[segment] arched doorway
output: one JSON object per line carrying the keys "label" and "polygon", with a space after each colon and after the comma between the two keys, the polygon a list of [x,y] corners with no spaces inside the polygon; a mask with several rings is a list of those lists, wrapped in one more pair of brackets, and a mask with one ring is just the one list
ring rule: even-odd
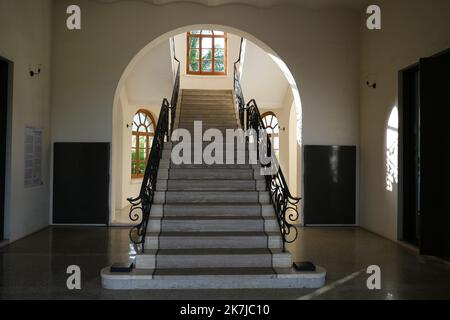
{"label": "arched doorway", "polygon": [[[172,39],[177,35],[195,30],[201,30],[205,29],[218,30],[225,32],[229,34],[233,34],[243,38],[249,40],[258,46],[268,54],[278,66],[283,73],[291,89],[295,107],[296,123],[295,121],[296,128],[297,144],[301,146],[302,140],[302,109],[299,91],[295,80],[286,64],[282,60],[270,47],[252,35],[241,30],[236,29],[232,27],[220,25],[190,25],[166,33],[152,41],[137,53],[125,69],[118,83],[115,94],[113,106],[113,129],[112,158],[111,209],[111,216],[114,215],[117,208],[121,209],[122,204],[117,204],[119,203],[117,194],[120,193],[121,188],[117,165],[118,159],[121,156],[118,151],[117,144],[120,139],[122,126],[117,125],[119,118],[124,116],[119,113],[122,90],[128,77],[129,77],[133,70],[147,54],[153,50],[159,45]],[[228,62],[232,65],[234,61]],[[298,169],[297,174],[301,174]],[[297,177],[294,181],[298,181]],[[111,217],[110,222],[113,222]]]}

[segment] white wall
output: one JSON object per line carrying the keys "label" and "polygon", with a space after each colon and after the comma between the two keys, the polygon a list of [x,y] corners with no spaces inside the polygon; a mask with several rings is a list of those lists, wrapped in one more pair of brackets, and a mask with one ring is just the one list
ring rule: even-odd
{"label": "white wall", "polygon": [[[427,1],[423,0],[384,0],[379,1],[382,11],[382,31],[368,31],[362,19],[361,28],[362,47],[361,74],[360,88],[361,92],[361,110],[360,123],[361,145],[360,192],[361,196],[360,207],[360,224],[370,230],[393,240],[397,240],[397,186],[392,192],[386,191],[386,128],[388,119],[393,107],[398,105],[398,71],[414,63],[418,62],[419,58],[429,56],[450,47],[450,2],[446,0]],[[371,80],[377,82],[377,89],[371,89],[365,85],[367,77]]]}
{"label": "white wall", "polygon": [[[12,125],[8,139],[11,146],[10,152],[7,156],[7,163],[5,235],[10,241],[14,241],[48,225],[49,217],[49,194],[50,130],[49,118],[50,110],[50,81],[51,67],[50,60],[51,40],[52,0],[1,0],[0,5],[0,56],[14,62],[12,113],[10,117]],[[44,184],[39,187],[24,189],[24,138],[26,125],[43,128],[42,175]],[[35,77],[29,77],[29,64],[42,64],[42,73]]]}
{"label": "white wall", "polygon": [[[222,25],[225,31],[245,37],[264,49],[273,49],[286,62],[299,86],[303,106],[304,132],[304,143],[339,144],[357,144],[359,132],[358,125],[358,103],[359,89],[358,85],[359,14],[355,11],[335,9],[314,9],[287,5],[256,9],[252,7],[241,5],[231,5],[216,7],[209,7],[186,3],[175,3],[163,6],[155,6],[147,3],[132,1],[115,2],[111,4],[101,4],[85,0],[72,1],[62,0],[54,2],[54,42],[53,61],[55,70],[53,85],[52,141],[112,141],[113,105],[117,85],[126,67],[139,51],[156,38],[169,32],[168,37],[188,30],[180,28],[197,24]],[[79,4],[84,12],[81,31],[71,32],[65,28],[65,9],[70,4]]]}
{"label": "white wall", "polygon": [[266,52],[250,41],[246,41],[242,70],[241,82],[244,98],[248,101],[255,99],[258,105],[267,108],[271,108],[275,109],[283,106],[285,95],[289,87],[288,81],[280,68],[270,56]]}
{"label": "white wall", "polygon": [[145,109],[151,112],[151,113],[157,123],[161,106],[155,105],[135,105],[130,103],[127,98],[127,95],[123,92],[121,96],[121,108],[120,112],[121,116],[121,122],[117,124],[121,130],[121,139],[115,142],[120,158],[120,163],[117,174],[119,178],[116,182],[116,186],[120,186],[116,191],[116,211],[129,206],[128,198],[133,198],[138,197],[143,179],[131,179],[131,147],[132,129],[126,127],[127,124],[131,124],[136,113],[140,109]]}
{"label": "white wall", "polygon": [[234,63],[239,57],[240,41],[240,37],[233,34],[228,34],[228,52],[227,75],[221,76],[217,76],[193,75],[187,74],[187,68],[186,64],[187,60],[187,34],[185,33],[174,35],[176,55],[181,64],[181,87],[185,89],[233,89],[234,69]]}
{"label": "white wall", "polygon": [[131,128],[127,128],[126,124],[131,124],[135,114],[139,109],[146,109],[151,112],[157,122],[163,98],[166,98],[170,100],[173,88],[173,83],[172,66],[170,44],[168,40],[155,47],[144,55],[137,64],[133,66],[123,83],[122,87],[118,89],[120,93],[117,110],[116,108],[114,115],[114,129],[113,152],[113,164],[112,203],[115,203],[115,208],[119,210],[129,205],[128,198],[137,196],[140,190],[142,179],[131,179]]}

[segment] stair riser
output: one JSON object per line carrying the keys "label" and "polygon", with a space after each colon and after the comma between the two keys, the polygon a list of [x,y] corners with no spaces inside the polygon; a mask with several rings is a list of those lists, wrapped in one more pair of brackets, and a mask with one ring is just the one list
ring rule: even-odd
{"label": "stair riser", "polygon": [[233,102],[233,98],[231,94],[225,94],[219,95],[221,94],[207,95],[191,95],[185,94],[182,99],[195,100],[222,100],[226,101]]}
{"label": "stair riser", "polygon": [[148,231],[151,232],[278,232],[279,228],[277,222],[274,220],[261,220],[257,221],[253,220],[180,220],[162,220],[153,219],[149,221]]}
{"label": "stair riser", "polygon": [[272,258],[270,254],[258,254],[250,255],[242,254],[240,255],[165,255],[158,255],[157,260],[157,267],[160,268],[232,268],[271,267],[272,263]]}
{"label": "stair riser", "polygon": [[233,106],[233,102],[232,100],[212,99],[214,98],[204,100],[200,99],[193,99],[183,98],[182,101],[182,106],[185,108],[189,108],[189,106],[213,106],[220,107],[229,108]]}
{"label": "stair riser", "polygon": [[177,237],[166,237],[162,234],[160,237],[148,236],[146,238],[146,248],[151,249],[211,249],[216,248],[229,249],[250,248],[263,249],[261,248],[281,249],[283,245],[280,237],[268,236],[234,236],[212,237],[205,237],[201,236],[191,237],[185,237],[181,236]]}
{"label": "stair riser", "polygon": [[206,121],[226,119],[237,119],[233,110],[231,110],[228,112],[221,112],[218,114],[211,114],[210,112],[206,112],[206,109],[205,112],[201,112],[197,114],[192,114],[194,113],[188,112],[185,113],[181,112],[179,118],[180,122],[185,121],[193,121],[197,120]]}
{"label": "stair riser", "polygon": [[160,168],[166,167],[164,168],[179,169],[230,169],[251,169],[252,167],[253,166],[248,164],[244,165],[240,165],[236,164],[237,165],[217,164],[208,165],[206,164],[198,165],[192,164],[188,165],[188,164],[184,165],[180,165],[170,164],[170,165],[165,163],[162,167],[160,164]]}
{"label": "stair riser", "polygon": [[200,120],[188,120],[184,119],[179,121],[178,128],[192,127],[194,126],[194,122],[201,122],[203,128],[232,128],[237,127],[237,123],[235,119],[223,119],[223,121],[218,121],[215,119],[210,121]]}
{"label": "stair riser", "polygon": [[[205,192],[194,191],[190,192],[167,192],[165,196],[165,203],[203,203],[207,204],[212,203],[259,203],[261,200],[261,203],[268,203],[268,199],[264,199],[258,196],[258,192]],[[165,195],[161,195],[162,197],[157,200],[155,195],[155,203],[162,203],[157,201],[162,199]]]}
{"label": "stair riser", "polygon": [[[234,190],[255,191],[257,187],[256,183],[252,180],[242,181],[236,180],[238,181],[220,180],[207,181],[189,180],[183,181],[171,180],[167,180],[167,186],[164,186],[165,182],[162,182],[162,188],[166,187],[166,189],[161,189],[164,190],[174,191],[181,190],[193,190],[206,191],[210,190],[213,191],[228,190],[232,191]],[[263,191],[264,189],[260,190]]]}
{"label": "stair riser", "polygon": [[233,179],[250,180],[254,180],[254,170],[250,169],[212,169],[169,169],[169,179],[184,179],[188,180],[190,179],[194,180],[211,179],[218,179],[229,180]]}
{"label": "stair riser", "polygon": [[234,216],[238,211],[241,216],[259,216],[261,215],[269,217],[274,216],[274,210],[272,205],[265,205],[261,206],[258,204],[253,205],[236,205],[232,206],[224,205],[209,206],[195,205],[183,205],[178,206],[172,205],[161,206],[156,205],[152,206],[152,216],[161,216],[164,211],[164,216]]}
{"label": "stair riser", "polygon": [[[266,185],[264,180],[256,180],[256,185],[254,180],[243,181],[241,180],[232,180],[234,181],[227,180],[223,182],[216,180],[190,180],[190,182],[186,182],[183,180],[158,180],[156,191],[266,191]],[[178,184],[177,182],[183,182]]]}

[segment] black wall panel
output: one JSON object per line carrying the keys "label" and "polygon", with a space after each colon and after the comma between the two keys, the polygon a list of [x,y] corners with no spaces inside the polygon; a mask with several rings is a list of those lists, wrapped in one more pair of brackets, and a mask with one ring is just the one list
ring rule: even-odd
{"label": "black wall panel", "polygon": [[109,143],[55,143],[54,148],[54,167],[53,200],[53,223],[58,224],[108,224],[109,212],[109,179],[110,147]]}
{"label": "black wall panel", "polygon": [[356,224],[355,210],[356,190],[356,146],[318,146],[306,145],[304,148],[304,213],[305,225],[352,225]]}

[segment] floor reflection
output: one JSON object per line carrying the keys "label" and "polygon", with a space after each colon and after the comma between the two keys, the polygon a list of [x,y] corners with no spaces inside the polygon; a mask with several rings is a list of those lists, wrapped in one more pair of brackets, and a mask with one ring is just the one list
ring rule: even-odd
{"label": "floor reflection", "polygon": [[[311,296],[315,299],[425,299],[429,298],[450,299],[450,269],[449,265],[417,255],[412,251],[390,241],[358,228],[300,228],[297,242],[287,247],[293,252],[294,261],[311,261],[326,268],[328,272],[326,284],[331,284],[373,264],[380,265],[382,274],[382,289],[373,291],[367,290],[366,283],[368,275],[363,272],[345,283],[334,286],[322,294],[312,294],[316,291],[310,289],[274,290],[225,290],[135,291],[110,291],[102,289],[99,274],[102,268],[115,262],[120,262],[132,258],[136,253],[128,238],[129,228],[61,228],[51,227],[0,249],[0,299],[242,299],[297,299],[304,296]],[[66,270],[69,265],[79,265],[82,271],[82,290],[73,292],[66,289]]]}

